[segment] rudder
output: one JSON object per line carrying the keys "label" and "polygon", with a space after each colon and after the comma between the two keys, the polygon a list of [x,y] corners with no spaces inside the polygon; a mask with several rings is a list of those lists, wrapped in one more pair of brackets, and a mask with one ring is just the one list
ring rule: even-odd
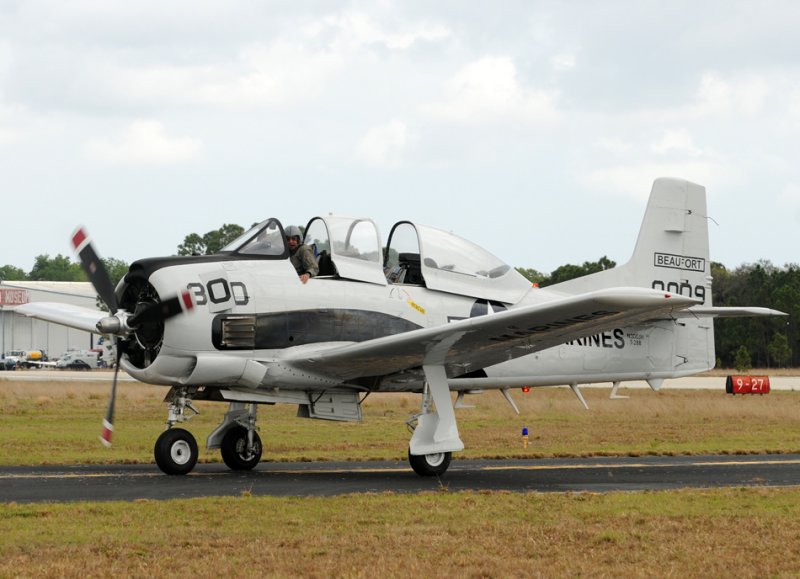
{"label": "rudder", "polygon": [[633,254],[628,262],[618,267],[551,286],[555,290],[572,293],[610,287],[648,287],[703,299],[705,306],[711,306],[709,246],[705,188],[689,181],[672,178],[659,178],[654,182]]}

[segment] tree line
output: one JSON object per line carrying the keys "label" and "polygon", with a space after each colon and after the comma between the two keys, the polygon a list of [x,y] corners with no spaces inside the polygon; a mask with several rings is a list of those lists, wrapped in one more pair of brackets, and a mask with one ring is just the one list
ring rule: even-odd
{"label": "tree line", "polygon": [[[790,264],[779,267],[766,260],[751,264],[744,264],[731,271],[717,261],[711,264],[713,280],[712,298],[714,306],[757,306],[778,309],[790,315],[784,317],[744,318],[723,318],[715,320],[715,343],[718,367],[746,369],[753,368],[800,367],[800,265]],[[36,257],[33,268],[28,272],[11,265],[0,266],[0,281],[88,281],[79,264],[60,254],[52,258],[45,254]],[[596,261],[564,265],[547,274],[531,268],[516,268],[524,277],[543,287],[615,267],[615,262],[604,256]],[[240,225],[225,224],[221,228],[202,235],[194,233],[187,235],[175,251],[179,255],[205,255],[215,253],[245,231]],[[125,261],[105,257],[104,263],[115,285],[129,269]]]}
{"label": "tree line", "polygon": [[[755,306],[771,308],[785,312],[789,316],[722,318],[715,320],[715,347],[718,367],[746,369],[753,368],[800,367],[800,264],[788,264],[779,268],[766,259],[752,264],[744,264],[731,271],[719,262],[711,262],[713,305],[733,307]],[[616,263],[604,256],[594,262],[585,262],[581,265],[568,264],[558,268],[548,275],[533,269],[517,268],[519,272],[531,281],[543,287],[615,267]]]}

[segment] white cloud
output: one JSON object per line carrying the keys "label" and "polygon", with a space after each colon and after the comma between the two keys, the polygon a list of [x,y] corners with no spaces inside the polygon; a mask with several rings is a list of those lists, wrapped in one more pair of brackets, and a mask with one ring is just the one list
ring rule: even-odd
{"label": "white cloud", "polygon": [[576,58],[574,54],[570,53],[564,53],[554,56],[551,61],[553,69],[560,72],[568,71],[574,69],[576,65]]}
{"label": "white cloud", "polygon": [[409,132],[407,127],[402,121],[394,120],[386,124],[370,128],[357,144],[356,149],[356,154],[358,158],[367,164],[382,166],[396,166],[399,162],[400,156],[409,143]]}
{"label": "white cloud", "polygon": [[216,105],[231,107],[272,106],[318,98],[327,83],[344,65],[344,59],[335,53],[310,51],[298,44],[280,41],[268,46],[258,44],[244,47],[233,61],[216,66],[165,66],[122,70],[115,75],[114,90],[120,99],[157,103]]}
{"label": "white cloud", "polygon": [[796,89],[790,94],[789,98],[788,109],[789,115],[793,118],[795,122],[800,122],[800,89]]}
{"label": "white cloud", "polygon": [[702,155],[702,151],[694,145],[692,137],[687,129],[665,130],[662,137],[658,142],[653,142],[650,147],[651,151],[660,155],[672,153],[686,154],[694,157]]}
{"label": "white cloud", "polygon": [[122,132],[120,138],[112,141],[104,139],[96,139],[89,141],[85,147],[85,152],[90,159],[115,164],[168,164],[189,161],[197,158],[201,152],[202,146],[200,142],[194,139],[186,137],[172,137],[167,135],[162,124],[158,122],[141,120],[134,122]]}
{"label": "white cloud", "polygon": [[791,183],[784,187],[779,196],[780,201],[788,205],[800,208],[800,185]]}
{"label": "white cloud", "polygon": [[17,138],[17,133],[7,128],[0,127],[0,146],[4,146],[12,144]]}
{"label": "white cloud", "polygon": [[459,122],[479,122],[499,118],[513,118],[531,121],[547,121],[556,119],[558,115],[556,108],[557,93],[551,91],[528,89],[521,85],[517,77],[517,70],[512,60],[507,57],[484,57],[467,65],[444,84],[445,101],[423,107],[424,111],[438,118]]}
{"label": "white cloud", "polygon": [[759,76],[745,76],[726,79],[714,72],[707,72],[702,77],[696,96],[697,100],[694,110],[701,115],[718,115],[739,114],[749,116],[755,116],[763,112],[765,108],[765,102],[770,95],[769,83],[763,78]]}
{"label": "white cloud", "polygon": [[579,180],[587,187],[617,196],[631,197],[640,200],[646,200],[650,192],[650,186],[657,177],[673,177],[688,180],[709,187],[714,187],[735,178],[730,168],[715,163],[690,162],[688,163],[666,163],[662,164],[648,163],[626,166],[619,166],[599,170],[589,173]]}
{"label": "white cloud", "polygon": [[397,32],[389,32],[366,14],[361,12],[350,12],[344,14],[328,16],[321,22],[306,28],[315,36],[323,31],[324,27],[330,27],[336,30],[334,45],[347,50],[355,49],[367,45],[382,45],[391,50],[405,50],[419,42],[434,42],[444,40],[451,36],[451,32],[446,26],[424,22],[409,26],[405,30]]}
{"label": "white cloud", "polygon": [[595,144],[600,150],[608,152],[616,156],[629,155],[633,149],[633,143],[614,137],[609,138],[600,138]]}

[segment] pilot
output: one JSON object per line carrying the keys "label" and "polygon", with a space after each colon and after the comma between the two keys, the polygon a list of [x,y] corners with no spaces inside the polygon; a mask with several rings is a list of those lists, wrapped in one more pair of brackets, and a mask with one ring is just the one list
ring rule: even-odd
{"label": "pilot", "polygon": [[285,232],[287,243],[290,253],[290,260],[297,272],[302,283],[306,283],[312,277],[318,274],[319,268],[312,249],[308,246],[302,243],[302,234],[299,227],[293,225],[286,228]]}

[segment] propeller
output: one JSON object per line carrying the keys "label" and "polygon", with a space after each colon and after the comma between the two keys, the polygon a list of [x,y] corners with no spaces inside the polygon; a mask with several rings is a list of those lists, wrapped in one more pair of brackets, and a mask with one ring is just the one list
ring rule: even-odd
{"label": "propeller", "polygon": [[79,227],[75,232],[72,237],[73,248],[80,258],[81,265],[101,299],[109,309],[112,315],[117,313],[118,309],[118,304],[113,285],[105,267],[95,250],[88,235],[83,227]]}
{"label": "propeller", "polygon": [[97,324],[97,329],[100,333],[115,335],[116,360],[109,403],[104,420],[100,441],[106,446],[111,446],[117,385],[122,351],[118,336],[126,336],[144,324],[162,321],[194,308],[193,295],[187,290],[183,290],[178,296],[144,305],[132,314],[120,309],[114,286],[102,261],[98,255],[84,227],[79,227],[72,235],[72,245],[79,258],[82,267],[101,299],[109,309],[111,316],[101,319]]}
{"label": "propeller", "polygon": [[121,349],[118,342],[115,337],[115,345],[116,357],[115,366],[112,383],[111,393],[106,413],[102,423],[103,428],[99,439],[102,444],[107,447],[111,447],[112,443],[114,412],[116,396],[116,390],[120,365],[121,353]]}

